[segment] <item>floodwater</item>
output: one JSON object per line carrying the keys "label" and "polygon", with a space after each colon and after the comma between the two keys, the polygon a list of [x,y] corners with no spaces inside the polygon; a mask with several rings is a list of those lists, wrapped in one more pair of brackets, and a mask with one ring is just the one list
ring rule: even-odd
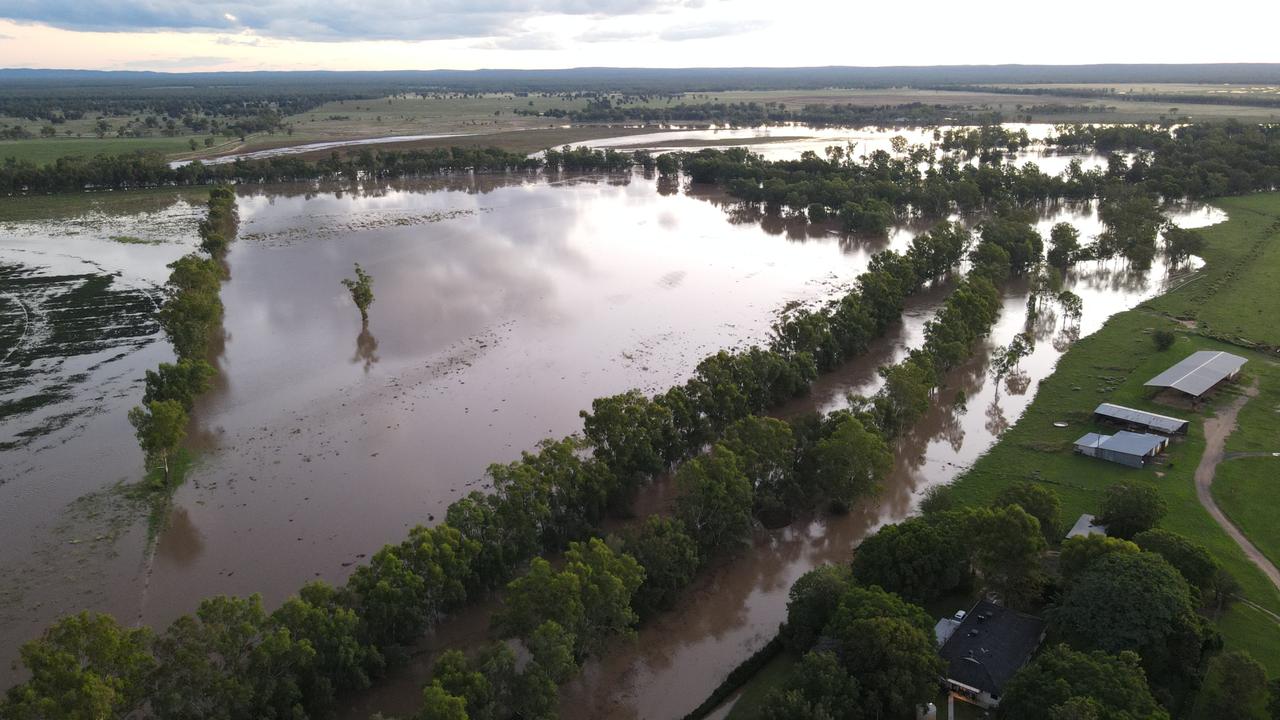
{"label": "floodwater", "polygon": [[[1050,374],[1059,356],[1078,338],[1096,332],[1111,315],[1133,307],[1187,277],[1182,272],[1169,273],[1159,260],[1147,274],[1130,273],[1118,262],[1084,264],[1069,272],[1063,285],[1084,299],[1083,317],[1068,321],[1052,306],[1028,327],[1026,311],[1027,287],[1016,282],[1004,289],[1002,313],[985,345],[967,363],[951,372],[931,409],[895,447],[896,464],[880,495],[846,515],[810,517],[778,531],[757,530],[749,549],[700,578],[677,607],[641,628],[634,642],[618,643],[561,691],[562,718],[679,718],[700,704],[737,664],[767,643],[785,617],[788,590],[798,577],[820,564],[848,562],[855,544],[878,528],[913,515],[928,488],[949,483],[997,441],[1001,433],[1016,422],[1033,398],[1038,383]],[[821,379],[810,396],[779,410],[779,416],[847,407],[849,394],[870,395],[881,386],[877,367],[904,359],[909,349],[922,345],[925,325],[946,295],[946,288],[935,288],[912,301],[901,323],[865,355]],[[1010,376],[997,383],[989,373],[988,361],[993,351],[1026,330],[1035,337],[1035,349]],[[1056,221],[1071,221],[1086,239],[1100,230],[1095,216],[1086,209],[1063,209],[1046,213],[1039,224],[1043,235]],[[1226,216],[1215,208],[1195,207],[1168,213],[1179,226],[1191,228],[1221,222]]]}
{"label": "floodwater", "polygon": [[0,221],[0,385],[0,597],[0,679],[5,678],[20,642],[29,638],[54,617],[86,608],[109,609],[128,621],[136,616],[137,600],[122,602],[117,591],[138,579],[146,533],[136,504],[107,489],[118,483],[135,483],[142,474],[142,461],[125,412],[140,400],[142,370],[173,358],[154,318],[159,288],[169,273],[165,265],[198,245],[194,226],[204,210],[197,196],[160,192],[131,195],[106,194],[79,201],[74,211],[42,222]]}
{"label": "floodwater", "polygon": [[[482,484],[486,464],[511,460],[543,439],[580,430],[578,414],[593,398],[637,387],[652,392],[685,380],[702,357],[715,350],[763,341],[779,308],[794,302],[814,304],[844,292],[875,250],[904,247],[918,227],[903,227],[886,238],[851,238],[743,210],[720,195],[699,193],[636,173],[616,176],[463,178],[387,184],[353,190],[304,185],[241,189],[241,232],[228,257],[231,278],[224,284],[225,336],[215,359],[221,378],[195,410],[189,443],[200,455],[152,544],[145,512],[109,488],[141,477],[141,459],[124,414],[140,400],[142,372],[173,356],[139,304],[164,281],[166,263],[193,248],[200,207],[174,196],[114,215],[97,208],[52,221],[0,221],[0,247],[6,332],[21,310],[79,305],[117,311],[71,314],[72,331],[103,339],[51,358],[41,334],[1,333],[5,355],[0,401],[8,405],[29,393],[15,373],[43,373],[41,383],[63,386],[28,415],[3,415],[0,440],[37,425],[53,428],[33,441],[0,445],[0,576],[11,579],[0,592],[0,667],[6,673],[19,645],[60,614],[88,608],[160,627],[210,595],[260,592],[272,607],[310,578],[341,582],[362,559],[415,524],[437,522],[449,502]],[[642,630],[639,643],[617,647],[566,690],[566,714],[666,717],[691,708],[777,625],[790,581],[817,562],[840,557],[867,528],[908,512],[925,475],[935,483],[985,449],[1002,422],[991,406],[991,385],[978,366],[952,387],[972,387],[967,411],[923,422],[918,445],[903,449],[923,464],[904,463],[878,507],[760,535],[755,549],[706,578],[683,606]],[[813,407],[834,408],[847,390],[874,388],[874,367],[919,342],[920,327],[946,293],[941,288],[913,303],[908,321],[864,359],[832,375],[813,393]],[[1161,268],[1149,280],[1133,279],[1117,265],[1083,268],[1070,282],[1086,302],[1082,331],[1159,290]],[[365,329],[339,282],[358,261],[373,276],[376,299]],[[1056,358],[1052,327],[1024,366],[1031,389]],[[1020,327],[1022,299],[1012,288],[996,340],[1003,343]],[[1089,236],[1097,224],[1087,209],[1050,211],[1044,223],[1071,218]],[[996,408],[1012,423],[1030,396],[1005,389]],[[416,693],[373,699],[382,708],[416,701]],[[166,241],[156,245],[113,242],[113,235]],[[111,279],[72,293],[92,277]]]}
{"label": "floodwater", "polygon": [[[655,154],[677,151],[693,152],[708,148],[722,149],[740,144],[769,161],[798,159],[803,152],[812,152],[823,158],[828,147],[852,148],[852,157],[868,156],[875,151],[893,152],[892,139],[900,135],[911,145],[933,146],[940,155],[941,134],[949,130],[963,130],[968,126],[943,126],[936,128],[838,128],[814,127],[801,124],[788,124],[743,128],[682,129],[583,141],[583,145],[594,148],[643,149]],[[1007,161],[1020,165],[1032,161],[1044,172],[1052,175],[1064,172],[1073,159],[1079,159],[1084,170],[1107,167],[1106,156],[1097,154],[1066,154],[1040,143],[1054,133],[1054,125],[1044,123],[1006,123],[1003,127],[1013,131],[1025,130],[1033,144],[1025,150],[1007,156]]]}

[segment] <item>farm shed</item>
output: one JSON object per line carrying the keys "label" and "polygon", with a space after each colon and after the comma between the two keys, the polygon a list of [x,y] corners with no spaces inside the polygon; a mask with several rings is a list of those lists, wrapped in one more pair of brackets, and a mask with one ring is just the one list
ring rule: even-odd
{"label": "farm shed", "polygon": [[1144,384],[1149,387],[1171,388],[1197,399],[1223,381],[1233,379],[1237,376],[1241,367],[1247,362],[1244,358],[1223,351],[1197,351],[1167,370]]}
{"label": "farm shed", "polygon": [[1087,433],[1075,442],[1075,451],[1087,456],[1098,458],[1135,468],[1140,468],[1163,449],[1169,440],[1165,437],[1151,434],[1120,431],[1113,435],[1104,435],[1096,433]]}
{"label": "farm shed", "polygon": [[951,633],[939,652],[948,665],[944,679],[945,687],[956,696],[984,708],[993,708],[998,706],[1003,689],[1016,672],[1026,664],[1044,638],[1046,625],[1040,618],[1014,611],[992,602],[984,600],[978,602]]}
{"label": "farm shed", "polygon": [[1185,434],[1189,426],[1189,421],[1109,403],[1102,403],[1095,410],[1095,418],[1099,420],[1117,424],[1131,430],[1152,431],[1168,435]]}

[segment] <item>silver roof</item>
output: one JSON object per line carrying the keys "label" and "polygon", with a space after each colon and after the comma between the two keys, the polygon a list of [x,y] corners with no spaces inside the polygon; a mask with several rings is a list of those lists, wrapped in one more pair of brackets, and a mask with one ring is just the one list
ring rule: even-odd
{"label": "silver roof", "polygon": [[1084,435],[1075,441],[1075,446],[1094,447],[1098,447],[1107,436],[1106,436],[1091,432]]}
{"label": "silver roof", "polygon": [[1199,396],[1218,383],[1238,371],[1246,361],[1243,357],[1220,351],[1197,351],[1149,381],[1144,385],[1159,387],[1171,387],[1194,396]]}
{"label": "silver roof", "polygon": [[1156,451],[1167,441],[1166,437],[1145,433],[1136,433],[1125,431],[1120,431],[1111,436],[1094,433],[1087,433],[1076,441],[1077,446],[1100,448],[1109,451],[1141,457]]}
{"label": "silver roof", "polygon": [[1120,431],[1113,435],[1104,439],[1099,447],[1109,451],[1138,456],[1144,456],[1160,448],[1166,441],[1165,437],[1146,433],[1136,433],[1125,431]]}
{"label": "silver roof", "polygon": [[1179,432],[1189,421],[1167,416],[1161,415],[1109,403],[1102,403],[1095,409],[1095,414],[1123,421],[1142,425],[1155,430],[1170,433]]}
{"label": "silver roof", "polygon": [[1067,535],[1068,538],[1092,535],[1107,535],[1106,527],[1095,522],[1096,518],[1091,514],[1082,514],[1073,526]]}

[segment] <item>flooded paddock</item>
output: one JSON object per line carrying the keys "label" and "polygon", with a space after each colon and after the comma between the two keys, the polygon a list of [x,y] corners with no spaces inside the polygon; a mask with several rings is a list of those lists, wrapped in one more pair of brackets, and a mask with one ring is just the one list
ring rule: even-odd
{"label": "flooded paddock", "polygon": [[[221,377],[194,410],[189,442],[199,458],[165,518],[153,519],[114,486],[139,480],[143,463],[124,414],[142,398],[142,373],[173,355],[141,307],[167,276],[165,264],[194,248],[201,199],[160,193],[154,206],[107,213],[91,204],[52,220],[0,219],[3,344],[0,373],[0,403],[32,406],[33,376],[52,399],[36,410],[4,415],[0,436],[0,575],[23,579],[0,590],[0,665],[6,673],[19,645],[60,614],[91,608],[160,627],[210,595],[260,592],[271,607],[312,578],[341,582],[362,559],[415,524],[436,522],[453,499],[481,485],[486,464],[514,459],[541,440],[580,430],[579,412],[597,397],[636,387],[653,392],[685,380],[702,357],[716,350],[763,342],[779,310],[790,303],[815,304],[843,293],[876,250],[902,249],[925,224],[899,228],[885,238],[857,238],[760,215],[714,193],[631,173],[613,176],[464,178],[382,184],[351,190],[308,185],[242,188],[238,200],[241,223],[223,290],[225,336],[215,358]],[[816,518],[757,536],[754,549],[703,577],[683,603],[589,666],[565,691],[565,716],[668,717],[688,710],[777,628],[791,580],[819,562],[841,559],[868,529],[908,514],[927,484],[947,481],[1015,420],[1070,338],[1060,318],[1045,319],[1019,385],[996,392],[980,357],[952,374],[944,400],[964,388],[968,404],[941,403],[900,446],[898,468],[877,503],[840,518]],[[922,327],[946,294],[940,286],[913,300],[904,321],[865,356],[821,380],[811,397],[782,413],[839,407],[848,391],[874,391],[877,368],[920,342]],[[1081,334],[1159,291],[1166,275],[1159,261],[1148,274],[1131,275],[1118,263],[1081,266],[1067,282],[1084,300]],[[13,319],[44,302],[47,318],[73,300],[94,311],[71,315],[75,335],[97,338],[80,352],[52,352],[40,337],[13,332]],[[376,298],[366,330],[340,283],[358,261],[373,277]],[[366,701],[369,708],[401,713],[417,704],[416,678],[406,674]],[[1012,286],[992,342],[1003,344],[1022,329],[1025,289]],[[1064,218],[1077,224],[1086,242],[1099,229],[1090,205],[1046,209],[1041,230]],[[36,441],[11,444],[24,430],[69,413],[73,418]],[[482,615],[470,614],[470,630],[441,629],[442,638],[483,632]],[[1188,226],[1222,219],[1201,209],[1179,215]]]}

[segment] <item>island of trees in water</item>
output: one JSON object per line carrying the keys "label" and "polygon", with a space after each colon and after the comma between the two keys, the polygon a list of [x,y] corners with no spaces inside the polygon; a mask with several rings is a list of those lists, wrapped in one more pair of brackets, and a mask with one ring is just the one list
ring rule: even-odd
{"label": "island of trees in water", "polygon": [[[445,652],[424,690],[421,718],[554,717],[557,687],[609,641],[669,606],[701,569],[744,544],[757,520],[774,526],[817,507],[839,511],[874,493],[893,465],[891,444],[926,411],[946,372],[967,359],[998,317],[1001,284],[1013,276],[1052,277],[1028,206],[1050,197],[1103,197],[1103,218],[1118,250],[1140,263],[1159,229],[1158,200],[1274,187],[1278,136],[1273,129],[1228,126],[1215,128],[1080,130],[1063,141],[1131,149],[1140,155],[1093,174],[1070,169],[1063,177],[982,162],[941,168],[884,153],[859,161],[839,151],[771,164],[742,151],[710,151],[656,159],[580,149],[520,163],[570,165],[580,156],[625,167],[635,162],[725,185],[744,200],[822,220],[816,208],[872,229],[870,218],[916,212],[927,185],[953,209],[984,211],[976,235],[947,222],[915,238],[906,251],[877,253],[850,293],[824,307],[791,312],[779,321],[767,346],[707,356],[687,383],[650,397],[634,391],[596,400],[584,415],[583,435],[547,441],[514,463],[489,467],[490,493],[475,492],[450,505],[443,522],[381,549],[341,587],[312,582],[270,614],[258,598],[212,598],[159,634],[88,613],[64,619],[21,650],[29,678],[6,693],[0,717],[123,717],[144,709],[160,717],[327,717],[342,694],[368,686],[448,614],[501,589],[502,605],[493,622],[496,641],[470,654]],[[949,509],[945,496],[932,497],[924,518],[883,529],[859,550],[848,570],[825,570],[795,587],[782,642],[805,655],[798,678],[768,702],[774,717],[794,717],[803,708],[851,718],[893,716],[932,696],[939,670],[922,610],[912,605],[971,582],[997,590],[1013,604],[1040,601],[1060,585],[1066,592],[1052,620],[1072,645],[1042,654],[1010,690],[1010,700],[1039,696],[1057,668],[1081,668],[1055,707],[1159,716],[1159,708],[1187,708],[1192,701],[1174,690],[1205,673],[1200,702],[1229,703],[1223,677],[1238,671],[1253,678],[1248,658],[1212,654],[1220,642],[1195,609],[1229,596],[1230,581],[1187,540],[1152,528],[1161,510],[1142,497],[1109,497],[1104,516],[1138,544],[1086,542],[1064,549],[1064,575],[1050,582],[1037,559],[1059,527],[1055,498],[1035,487],[1015,486],[991,508]],[[900,316],[907,298],[949,274],[966,258],[971,266],[925,329],[925,341],[902,361],[882,368],[882,390],[837,412],[782,422],[765,413],[807,390],[818,374],[859,355]],[[219,274],[206,271],[229,237],[219,189],[202,233],[209,257],[174,263],[173,298],[194,287],[206,306]],[[648,517],[614,537],[600,531],[605,516],[626,514],[646,483],[673,471],[679,491],[673,515]],[[180,357],[196,358],[214,312],[208,308],[165,322]],[[320,174],[377,174],[399,161],[372,153],[326,165],[284,161]],[[182,403],[195,387],[162,367],[146,401]],[[1070,228],[1055,228],[1051,253],[1060,266],[1087,257]],[[1020,141],[989,130],[974,152],[996,152]],[[1098,600],[1141,597],[1147,612],[1133,613]],[[1086,619],[1107,614],[1115,632],[1102,636]],[[811,649],[817,636],[835,641],[836,653]],[[444,162],[502,156],[443,153]],[[1113,685],[1134,691],[1117,699]]]}

